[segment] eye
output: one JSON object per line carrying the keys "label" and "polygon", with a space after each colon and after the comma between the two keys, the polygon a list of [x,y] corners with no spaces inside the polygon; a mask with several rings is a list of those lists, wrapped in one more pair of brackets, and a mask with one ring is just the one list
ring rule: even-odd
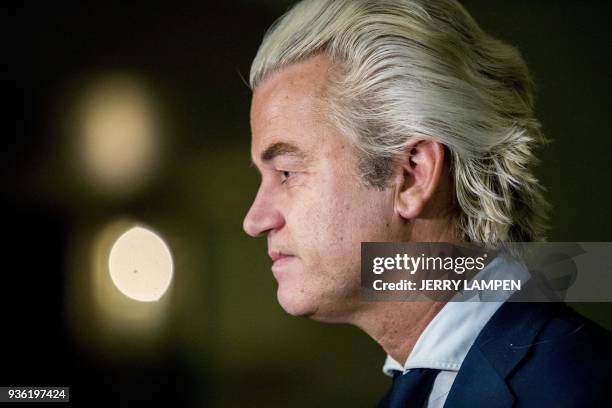
{"label": "eye", "polygon": [[289,171],[284,170],[280,170],[281,178],[281,184],[285,184],[292,175],[294,173]]}

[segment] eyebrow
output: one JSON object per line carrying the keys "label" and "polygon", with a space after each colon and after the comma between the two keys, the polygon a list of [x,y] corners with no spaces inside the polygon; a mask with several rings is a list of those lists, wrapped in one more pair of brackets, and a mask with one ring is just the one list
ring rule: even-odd
{"label": "eyebrow", "polygon": [[261,162],[268,162],[279,156],[286,155],[293,156],[300,159],[304,159],[306,157],[305,153],[296,146],[289,143],[283,142],[278,142],[271,145],[264,150],[261,154]]}

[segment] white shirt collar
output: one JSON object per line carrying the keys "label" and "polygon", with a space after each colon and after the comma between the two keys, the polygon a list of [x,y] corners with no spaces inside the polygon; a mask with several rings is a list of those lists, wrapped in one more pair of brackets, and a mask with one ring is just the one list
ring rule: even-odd
{"label": "white shirt collar", "polygon": [[[503,302],[460,301],[462,302],[448,302],[432,320],[420,336],[409,356],[404,366],[388,355],[382,370],[387,376],[392,376],[393,371],[400,371],[404,372],[412,368],[430,368],[457,372],[479,333]],[[524,282],[529,279],[529,274],[525,266],[504,256],[499,256],[478,274],[478,278],[486,278],[520,279]]]}

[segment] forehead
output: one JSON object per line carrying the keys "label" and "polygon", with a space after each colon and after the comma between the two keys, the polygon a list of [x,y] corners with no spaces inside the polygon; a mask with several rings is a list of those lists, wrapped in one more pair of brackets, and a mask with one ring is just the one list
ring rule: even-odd
{"label": "forehead", "polygon": [[304,61],[285,67],[266,78],[254,91],[251,109],[252,152],[255,156],[272,144],[279,142],[288,142],[295,145],[304,150],[309,150],[319,143],[318,137],[324,127],[328,127],[321,109],[329,74],[330,64],[327,58],[322,56],[315,56]]}

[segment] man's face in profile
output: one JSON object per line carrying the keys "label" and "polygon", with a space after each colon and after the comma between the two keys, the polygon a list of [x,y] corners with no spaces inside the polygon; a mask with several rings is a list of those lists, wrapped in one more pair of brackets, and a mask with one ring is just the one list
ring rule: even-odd
{"label": "man's face in profile", "polygon": [[254,91],[251,112],[252,144],[252,159],[261,173],[261,183],[257,196],[244,221],[244,229],[251,236],[267,236],[268,252],[273,262],[272,271],[278,283],[277,297],[282,307],[292,315],[307,315],[320,320],[339,321],[354,311],[359,304],[360,266],[360,242],[365,241],[393,241],[393,188],[381,190],[366,186],[357,173],[357,158],[349,142],[323,115],[321,97],[325,95],[330,65],[326,57],[317,56],[285,68],[265,79]]}

